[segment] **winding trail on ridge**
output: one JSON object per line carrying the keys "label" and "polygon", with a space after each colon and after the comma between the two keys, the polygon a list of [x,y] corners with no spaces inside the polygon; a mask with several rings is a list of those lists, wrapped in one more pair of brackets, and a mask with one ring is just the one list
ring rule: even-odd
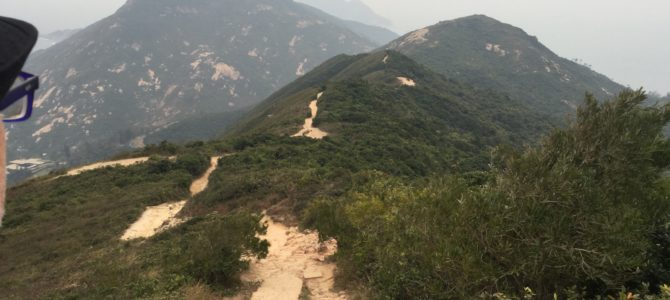
{"label": "winding trail on ridge", "polygon": [[87,171],[95,170],[107,167],[120,166],[125,167],[140,163],[148,162],[149,157],[140,157],[138,158],[134,158],[103,162],[96,163],[76,168],[68,171],[64,176],[75,176]]}
{"label": "winding trail on ridge", "polygon": [[344,300],[349,298],[346,292],[337,292],[333,291],[336,264],[332,262],[326,262],[327,258],[337,252],[337,242],[332,239],[323,243],[319,242],[318,233],[313,231],[306,231],[302,232],[296,227],[288,227],[265,216],[264,221],[268,226],[267,235],[261,236],[270,242],[268,257],[262,260],[252,261],[249,270],[242,275],[242,281],[261,282],[259,289],[253,293],[251,300],[298,300],[304,285],[309,290],[311,299],[340,299]]}
{"label": "winding trail on ridge", "polygon": [[291,137],[299,137],[303,136],[308,137],[314,139],[321,139],[329,134],[328,133],[317,128],[313,127],[313,122],[317,115],[318,111],[318,101],[325,92],[321,92],[317,94],[316,99],[312,100],[309,106],[311,113],[311,117],[306,119],[304,123],[303,128],[297,133]]}
{"label": "winding trail on ridge", "polygon": [[[188,200],[162,204],[157,206],[147,207],[139,219],[127,229],[121,239],[125,241],[141,238],[148,238],[160,232],[180,224],[183,220],[175,217],[184,207]],[[206,189],[209,182],[209,178],[213,171],[218,167],[218,160],[222,157],[220,156],[210,158],[210,166],[203,175],[194,181],[190,187],[190,192],[192,197],[200,193]]]}
{"label": "winding trail on ridge", "polygon": [[[266,215],[263,221],[268,227],[266,235],[260,237],[268,240],[270,244],[268,255],[265,259],[250,262],[250,269],[240,276],[243,281],[252,282],[260,282],[260,286],[251,296],[251,300],[298,300],[304,287],[309,289],[309,299],[341,300],[350,299],[345,291],[339,292],[333,291],[336,266],[335,262],[327,262],[326,259],[337,252],[337,243],[334,239],[321,243],[317,232],[311,231],[301,231],[296,227],[290,227],[275,221]],[[313,122],[318,112],[318,100],[323,96],[324,92],[320,92],[310,104],[311,117],[306,119],[302,129],[291,137],[306,137],[314,139],[321,139],[329,134],[313,126]]]}

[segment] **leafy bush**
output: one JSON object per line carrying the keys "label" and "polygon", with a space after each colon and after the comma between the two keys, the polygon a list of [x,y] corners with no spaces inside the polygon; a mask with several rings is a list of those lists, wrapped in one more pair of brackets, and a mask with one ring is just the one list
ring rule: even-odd
{"label": "leafy bush", "polygon": [[247,259],[252,257],[263,258],[267,256],[269,243],[265,240],[258,239],[257,235],[265,234],[266,227],[260,224],[261,216],[240,212],[223,217],[212,214],[199,224],[195,225],[195,229],[180,237],[175,240],[169,241],[174,245],[165,248],[170,250],[165,254],[164,261],[166,268],[171,269],[178,273],[186,274],[197,281],[204,282],[216,287],[231,287],[238,283],[240,273],[248,268],[248,263]]}
{"label": "leafy bush", "polygon": [[187,170],[191,175],[195,177],[200,175],[204,173],[208,169],[210,162],[210,158],[206,155],[201,153],[195,152],[191,152],[178,156],[176,163],[179,168]]}
{"label": "leafy bush", "polygon": [[151,162],[122,168],[106,168],[79,175],[56,178],[41,178],[7,190],[7,221],[0,230],[0,255],[3,259],[0,268],[0,298],[17,299],[67,298],[72,299],[136,299],[152,291],[161,292],[169,289],[164,280],[157,286],[153,285],[155,276],[145,275],[146,270],[154,268],[137,259],[142,250],[153,242],[142,243],[140,247],[128,247],[119,240],[127,228],[138,219],[147,207],[188,197],[191,178],[186,170],[175,168],[163,173],[151,172]]}
{"label": "leafy bush", "polygon": [[307,208],[304,225],[316,227],[325,236],[336,237],[340,246],[338,260],[343,273],[358,279],[365,278],[381,298],[445,299],[470,298],[483,292],[493,295],[499,292],[520,296],[528,286],[542,299],[553,297],[555,292],[563,298],[571,287],[583,292],[585,297],[616,294],[622,286],[640,287],[650,273],[667,270],[668,244],[659,242],[670,215],[670,199],[662,173],[670,164],[670,143],[660,133],[670,118],[669,108],[645,108],[640,105],[645,98],[641,91],[624,91],[614,101],[598,104],[593,97],[587,97],[587,105],[579,110],[576,122],[564,130],[557,130],[543,140],[540,146],[520,153],[500,148],[497,153],[494,167],[488,176],[481,175],[432,180],[429,184],[409,185],[400,180],[381,176],[341,198],[318,201]]}

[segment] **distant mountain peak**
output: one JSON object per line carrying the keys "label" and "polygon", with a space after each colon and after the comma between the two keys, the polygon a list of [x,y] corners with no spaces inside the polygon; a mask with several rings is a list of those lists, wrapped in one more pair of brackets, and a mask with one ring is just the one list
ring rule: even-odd
{"label": "distant mountain peak", "polygon": [[542,113],[562,118],[567,113],[573,112],[576,105],[583,100],[584,93],[591,92],[604,100],[624,87],[595,72],[587,67],[561,57],[556,54],[523,30],[484,15],[474,15],[467,17],[446,21],[411,32],[388,44],[385,48],[399,51],[440,73],[449,77],[459,79],[473,85],[504,92]]}

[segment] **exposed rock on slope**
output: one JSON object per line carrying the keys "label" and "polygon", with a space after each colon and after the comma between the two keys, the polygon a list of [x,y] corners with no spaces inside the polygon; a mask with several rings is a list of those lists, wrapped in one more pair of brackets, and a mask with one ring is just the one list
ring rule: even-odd
{"label": "exposed rock on slope", "polygon": [[211,113],[228,111],[255,104],[277,89],[336,54],[362,52],[372,49],[375,44],[334,22],[304,5],[288,0],[209,1],[145,0],[130,1],[114,14],[80,31],[70,38],[32,57],[27,68],[42,77],[42,88],[36,99],[34,116],[30,122],[9,128],[10,158],[42,156],[55,160],[77,164],[100,159],[123,148],[143,146],[145,137],[175,122],[204,112]]}
{"label": "exposed rock on slope", "polygon": [[540,43],[537,38],[529,35],[520,29],[485,16],[477,15],[451,21],[447,21],[409,33],[386,46],[386,48],[396,50],[444,75],[480,87],[490,88],[507,94],[537,111],[555,116],[560,118],[567,113],[573,112],[575,107],[582,101],[586,92],[594,93],[598,98],[607,99],[623,88],[605,76],[572,61],[562,58]]}

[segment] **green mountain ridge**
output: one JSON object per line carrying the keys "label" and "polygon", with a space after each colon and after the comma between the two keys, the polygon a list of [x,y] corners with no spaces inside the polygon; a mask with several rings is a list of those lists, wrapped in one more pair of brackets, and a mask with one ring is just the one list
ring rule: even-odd
{"label": "green mountain ridge", "polygon": [[[198,131],[197,119],[172,124],[170,135],[180,134],[186,144],[159,143],[120,156],[148,158],[147,162],[123,168],[109,167],[67,177],[61,172],[29,181],[8,190],[7,213],[0,235],[0,294],[9,299],[213,299],[228,296],[250,297],[264,283],[242,282],[241,275],[254,259],[269,255],[261,213],[274,217],[276,221],[318,230],[319,238],[337,238],[338,285],[362,299],[461,299],[473,297],[493,299],[577,299],[616,295],[629,299],[628,290],[639,291],[644,299],[656,299],[645,288],[670,296],[670,289],[658,285],[669,280],[667,217],[670,213],[669,180],[660,173],[670,165],[670,144],[659,133],[670,118],[670,107],[643,107],[644,93],[627,90],[609,102],[589,96],[568,128],[554,128],[554,118],[573,109],[553,96],[545,98],[520,93],[522,80],[568,90],[562,95],[582,99],[575,95],[582,86],[573,83],[584,75],[601,84],[601,76],[567,64],[525,33],[480,15],[410,33],[393,44],[399,51],[386,49],[364,54],[335,56],[278,90],[232,124],[215,113],[196,116],[207,126],[230,126],[221,138],[205,142],[190,141],[191,132]],[[146,207],[188,198],[185,208],[177,214],[185,222],[147,239],[120,241],[121,234],[142,215]],[[220,157],[204,192],[189,197],[189,185],[208,168],[211,157]],[[294,275],[280,270],[274,276],[302,281],[302,299],[310,296],[306,274]],[[312,119],[312,126],[328,134],[321,139],[295,135]],[[464,33],[485,32],[493,27],[511,32],[481,37]],[[439,53],[455,54],[466,61],[447,64]],[[512,70],[522,70],[499,90],[503,82],[497,80]],[[532,45],[532,55],[517,54],[521,44]],[[464,41],[461,49],[447,41],[461,34]],[[551,95],[550,89],[531,89],[530,94]],[[305,248],[286,255],[304,256]],[[511,35],[510,41],[486,41]],[[448,37],[436,39],[444,26]],[[440,66],[458,73],[437,72]],[[328,263],[332,258],[320,257],[314,260]],[[284,243],[280,237],[269,243]]]}
{"label": "green mountain ridge", "polygon": [[501,22],[483,15],[476,15],[450,21],[446,21],[409,33],[384,47],[401,52],[436,71],[450,78],[456,78],[472,85],[489,88],[505,93],[536,111],[562,119],[568,114],[573,113],[576,107],[581,104],[585,94],[590,92],[600,99],[607,99],[622,90],[623,86],[596,72],[587,67],[561,57],[539,42],[538,38],[529,35],[521,29]]}
{"label": "green mountain ridge", "polygon": [[[371,173],[380,172],[413,180],[444,173],[476,171],[487,167],[490,148],[500,143],[532,143],[535,135],[548,129],[548,124],[508,98],[486,90],[478,90],[435,73],[397,52],[384,51],[370,54],[335,57],[276,93],[249,114],[221,140],[177,146],[164,143],[148,147],[134,156],[154,156],[149,162],[128,168],[107,168],[72,177],[50,176],[33,180],[10,189],[5,226],[0,229],[0,259],[6,262],[0,270],[0,293],[19,300],[27,295],[94,298],[107,297],[117,298],[182,297],[200,276],[180,267],[189,261],[183,256],[198,255],[189,251],[187,239],[208,234],[232,212],[262,210],[295,222],[305,207],[318,198],[342,195]],[[143,242],[121,243],[118,238],[129,225],[141,215],[143,207],[177,199],[182,196],[191,176],[198,175],[200,156],[214,156],[222,153],[235,154],[221,159],[217,170],[212,173],[208,188],[189,202],[181,214],[193,219],[180,227]],[[323,92],[314,125],[331,134],[322,140],[291,137],[300,127],[308,115],[307,105],[319,92]],[[416,81],[416,86],[403,85],[398,76]],[[174,258],[175,251],[183,251],[180,258]],[[164,158],[176,155],[176,163]],[[39,286],[28,286],[33,281],[41,282]],[[46,236],[44,228],[52,228]]]}
{"label": "green mountain ridge", "polygon": [[[531,142],[550,126],[517,103],[510,99],[487,90],[480,90],[443,77],[416,63],[402,54],[392,51],[383,51],[355,56],[339,56],[328,61],[302,78],[280,90],[252,111],[246,119],[242,119],[227,136],[254,133],[269,133],[286,136],[298,131],[303,122],[309,100],[314,99],[317,92],[324,92],[319,104],[319,113],[314,122],[320,128],[332,133],[333,137],[347,137],[350,142],[369,126],[372,135],[382,132],[389,135],[398,126],[418,126],[414,130],[435,130],[432,139],[447,143],[449,136],[463,134],[462,138],[468,142],[476,140],[483,145],[493,145],[506,142],[518,145]],[[403,86],[398,77],[408,78],[415,81],[416,87]],[[483,134],[470,135],[469,131],[481,130]],[[413,140],[412,134],[402,137]],[[394,119],[397,123],[383,124]],[[367,138],[360,137],[361,142]]]}

